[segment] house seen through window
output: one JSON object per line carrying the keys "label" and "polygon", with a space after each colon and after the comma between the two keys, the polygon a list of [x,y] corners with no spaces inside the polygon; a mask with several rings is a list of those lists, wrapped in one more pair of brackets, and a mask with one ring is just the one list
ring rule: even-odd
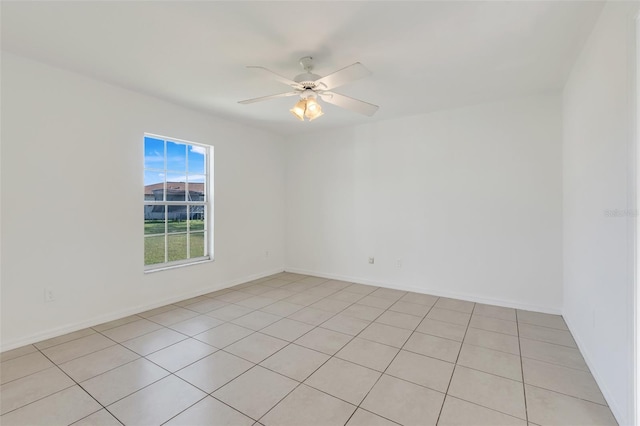
{"label": "house seen through window", "polygon": [[144,141],[144,261],[145,269],[149,270],[203,261],[211,258],[210,235],[210,177],[209,168],[212,148],[204,145],[145,134]]}

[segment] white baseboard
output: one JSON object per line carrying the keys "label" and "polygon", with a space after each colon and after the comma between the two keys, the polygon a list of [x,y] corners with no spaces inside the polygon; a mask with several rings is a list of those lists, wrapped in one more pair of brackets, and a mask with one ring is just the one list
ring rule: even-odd
{"label": "white baseboard", "polygon": [[558,315],[562,313],[560,308],[552,308],[501,299],[488,298],[477,295],[471,294],[439,290],[421,287],[406,285],[399,285],[392,283],[336,274],[332,274],[292,267],[284,267],[285,271],[290,272],[350,282],[413,292],[432,295],[440,297],[445,297],[458,299],[473,302],[499,306],[518,309]]}
{"label": "white baseboard", "polygon": [[285,268],[274,268],[274,269],[217,284],[212,286],[181,294],[168,298],[114,312],[104,315],[97,316],[83,321],[48,330],[3,343],[0,352],[4,352],[13,349],[38,342],[111,321],[159,307],[174,303],[194,297],[230,287],[278,273],[283,271]]}
{"label": "white baseboard", "polygon": [[571,320],[567,317],[563,317],[583,357],[611,410],[619,425],[622,426],[628,425],[630,426],[634,423],[631,420],[627,421],[627,416],[621,409],[611,393],[611,392],[604,382],[598,370],[593,363],[590,353],[578,334],[574,332],[575,329],[572,324]]}

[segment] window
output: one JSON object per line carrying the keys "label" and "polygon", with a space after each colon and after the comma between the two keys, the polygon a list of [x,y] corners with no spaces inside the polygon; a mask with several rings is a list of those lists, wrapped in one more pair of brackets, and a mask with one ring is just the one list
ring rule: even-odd
{"label": "window", "polygon": [[158,136],[145,133],[144,142],[144,260],[145,270],[161,269],[172,266],[189,264],[211,259],[210,200],[210,167],[212,147]]}

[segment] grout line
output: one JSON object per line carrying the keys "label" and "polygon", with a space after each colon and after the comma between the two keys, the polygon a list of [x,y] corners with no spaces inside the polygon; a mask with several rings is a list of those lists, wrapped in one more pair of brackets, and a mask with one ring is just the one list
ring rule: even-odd
{"label": "grout line", "polygon": [[[518,333],[518,345],[520,354],[519,359],[520,357],[520,362],[522,378],[523,398],[524,402],[525,414],[525,419],[528,423],[528,415],[529,417],[527,402],[526,394],[526,390],[524,374],[524,370],[522,358],[522,352],[520,339],[519,332],[519,325],[517,321],[516,324],[516,325]],[[517,320],[518,316],[518,312],[516,310],[516,320]]]}
{"label": "grout line", "polygon": [[[458,361],[460,356],[466,335],[470,327],[471,319],[470,318],[463,336],[462,342],[460,342],[460,347],[458,351],[451,376],[445,392],[445,396],[442,404],[436,421],[436,425],[439,423],[446,399],[449,394],[449,390],[456,370],[458,365]],[[474,302],[472,309],[471,316],[472,316],[476,306]]]}

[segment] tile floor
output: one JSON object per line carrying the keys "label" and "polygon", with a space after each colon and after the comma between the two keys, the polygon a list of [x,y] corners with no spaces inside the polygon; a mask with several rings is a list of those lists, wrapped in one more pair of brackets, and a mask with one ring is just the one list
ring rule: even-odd
{"label": "tile floor", "polygon": [[267,277],[0,354],[0,422],[4,425],[296,425],[547,425],[613,425],[617,424],[561,316],[554,316],[283,272]]}

